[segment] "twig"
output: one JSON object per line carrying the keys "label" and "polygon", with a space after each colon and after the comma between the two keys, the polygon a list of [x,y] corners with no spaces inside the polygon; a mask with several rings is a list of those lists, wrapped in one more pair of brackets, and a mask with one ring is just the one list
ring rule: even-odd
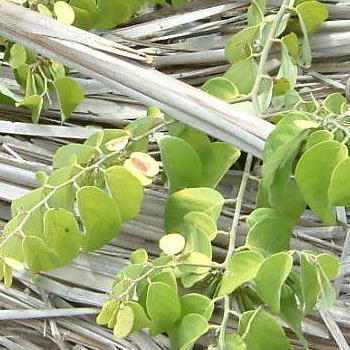
{"label": "twig", "polygon": [[227,324],[228,322],[230,313],[229,296],[225,296],[224,299],[224,311],[222,323],[220,327],[220,333],[218,342],[219,344],[219,349],[225,349],[226,347],[225,340]]}
{"label": "twig", "polygon": [[253,86],[251,94],[255,110],[256,108],[256,113],[261,114],[260,104],[258,98],[259,91],[262,80],[265,73],[266,67],[271,49],[275,38],[276,38],[276,33],[280,24],[281,19],[289,8],[293,6],[295,0],[283,0],[281,4],[280,8],[275,17],[273,18],[271,28],[264,47],[261,52],[259,65],[256,78]]}
{"label": "twig", "polygon": [[230,232],[230,237],[228,250],[224,264],[226,267],[231,258],[231,257],[235,250],[235,246],[237,231],[239,223],[240,216],[244,195],[246,188],[247,183],[250,175],[250,170],[252,162],[253,156],[250,154],[248,154],[246,160],[244,171],[242,177],[241,183],[236,201],[235,210],[233,220]]}
{"label": "twig", "polygon": [[25,309],[19,310],[0,310],[0,321],[11,320],[29,319],[48,318],[65,317],[69,317],[85,315],[93,315],[97,313],[99,309],[93,308],[73,308],[65,309],[47,309],[29,310]]}

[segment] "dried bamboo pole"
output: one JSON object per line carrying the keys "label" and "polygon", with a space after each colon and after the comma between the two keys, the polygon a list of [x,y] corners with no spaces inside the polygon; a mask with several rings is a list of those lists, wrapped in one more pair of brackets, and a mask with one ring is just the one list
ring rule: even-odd
{"label": "dried bamboo pole", "polygon": [[5,0],[0,0],[0,33],[9,38],[31,47],[46,56],[54,58],[103,82],[146,105],[158,105],[166,113],[185,123],[189,124],[219,139],[238,146],[245,151],[260,157],[264,141],[273,128],[273,125],[251,114],[236,108],[216,98],[171,77],[165,75],[144,64],[149,62],[147,56],[139,55],[137,51],[132,50],[76,28],[59,23],[52,19],[14,4]]}

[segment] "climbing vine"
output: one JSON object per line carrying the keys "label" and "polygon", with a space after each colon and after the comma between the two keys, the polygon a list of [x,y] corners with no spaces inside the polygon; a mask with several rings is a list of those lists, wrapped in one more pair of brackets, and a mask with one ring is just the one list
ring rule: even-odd
{"label": "climbing vine", "polygon": [[[282,350],[291,349],[291,345],[278,320],[283,320],[296,335],[304,348],[309,348],[301,327],[302,318],[316,310],[330,308],[336,297],[331,282],[338,274],[339,262],[331,255],[290,249],[292,230],[308,206],[325,225],[337,225],[335,206],[350,206],[350,188],[347,180],[350,174],[349,141],[349,105],[340,93],[332,94],[322,101],[302,99],[295,89],[298,69],[307,69],[311,63],[310,37],[328,17],[327,7],[316,1],[283,1],[277,13],[268,13],[264,0],[255,0],[248,9],[247,27],[230,38],[224,52],[231,66],[223,76],[210,79],[202,86],[202,90],[274,122],[276,126],[266,142],[256,208],[245,220],[248,228],[245,243],[237,248],[236,238],[243,200],[253,163],[252,154],[246,156],[230,232],[221,232],[217,222],[226,200],[216,188],[223,177],[242,154],[238,148],[211,139],[203,133],[163,115],[156,107],[150,108],[146,116],[130,124],[123,130],[100,130],[82,144],[65,145],[55,153],[52,174],[39,172],[36,177],[42,186],[12,202],[12,220],[6,225],[0,245],[2,276],[7,286],[11,284],[11,271],[15,261],[20,261],[34,273],[66,265],[82,251],[97,249],[118,235],[124,222],[133,218],[139,213],[143,198],[143,187],[149,185],[160,170],[158,162],[147,154],[150,134],[163,129],[170,135],[159,139],[162,168],[169,193],[166,204],[164,234],[159,240],[160,256],[152,260],[144,249],[135,250],[130,256],[130,264],[117,275],[108,300],[97,317],[97,323],[111,328],[116,337],[122,338],[142,329],[149,329],[150,336],[167,333],[173,350],[189,350],[205,334],[210,333],[210,350],[244,349],[251,350],[267,349]],[[71,7],[75,17],[70,23],[78,23],[90,9],[82,7],[83,1],[73,1],[59,5],[35,4],[39,11],[60,17],[56,6]],[[214,261],[211,242],[222,233],[230,236],[225,261]],[[10,55],[16,44],[11,44],[7,54],[11,65],[17,66],[20,55]],[[272,56],[279,64],[270,71],[268,65]],[[62,74],[59,79],[65,79],[62,65],[52,62]],[[233,332],[233,320],[239,323],[237,332]],[[104,29],[94,21],[90,28]],[[213,318],[214,310],[218,311],[220,318]]]}

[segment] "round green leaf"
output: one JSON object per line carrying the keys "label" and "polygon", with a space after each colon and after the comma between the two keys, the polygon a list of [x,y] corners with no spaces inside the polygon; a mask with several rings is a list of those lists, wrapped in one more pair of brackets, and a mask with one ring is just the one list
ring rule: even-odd
{"label": "round green leaf", "polygon": [[300,275],[301,288],[303,299],[303,312],[305,315],[311,312],[314,308],[317,302],[319,291],[319,286],[317,276],[317,272],[315,264],[311,263],[308,258],[301,254],[300,260],[301,270]]}
{"label": "round green leaf", "polygon": [[125,304],[130,307],[132,309],[134,318],[134,324],[133,322],[132,332],[136,332],[142,329],[147,328],[149,327],[150,323],[150,321],[146,314],[146,313],[143,307],[138,303],[132,301]]}
{"label": "round green leaf", "polygon": [[130,254],[130,260],[132,264],[145,264],[148,260],[148,255],[146,250],[144,249],[138,249]]}
{"label": "round green leaf", "polygon": [[207,320],[201,315],[193,313],[194,314],[189,314],[184,317],[179,327],[178,334],[178,338],[179,350],[186,350],[191,349],[197,340],[208,331],[209,327]]}
{"label": "round green leaf", "polygon": [[347,158],[341,162],[337,165],[333,171],[328,191],[328,197],[331,204],[333,205],[350,207],[350,184],[349,180],[350,172],[350,158]]}
{"label": "round green leaf", "polygon": [[[54,83],[58,98],[62,114],[62,120],[65,121],[69,118],[74,111],[83,100],[84,98],[84,93],[79,83],[72,79],[67,77],[60,77],[54,81]],[[69,6],[68,4],[60,0],[59,3],[63,3]],[[58,3],[56,1],[55,5]]]}
{"label": "round green leaf", "polygon": [[318,1],[306,1],[296,6],[296,11],[302,18],[304,22],[306,29],[308,33],[314,33],[323,22],[327,19],[328,15],[328,11],[327,6],[323,4]]}
{"label": "round green leaf", "polygon": [[317,130],[310,134],[310,135],[307,140],[307,142],[305,146],[305,149],[308,149],[317,144],[322,142],[327,141],[333,140],[334,136],[333,133],[330,132],[326,130]]}
{"label": "round green leaf", "polygon": [[150,332],[151,336],[153,336],[171,329],[171,328],[180,316],[181,308],[180,302],[176,290],[175,290],[166,284],[161,282],[154,282],[149,285],[147,296],[146,305],[148,314],[151,320],[150,328]]}
{"label": "round green leaf", "polygon": [[45,241],[49,247],[56,251],[62,262],[62,266],[74,259],[78,254],[80,249],[83,237],[79,230],[78,224],[73,214],[65,209],[49,209],[44,215],[44,235]]}
{"label": "round green leaf", "polygon": [[328,95],[323,104],[327,111],[333,113],[337,115],[344,113],[346,108],[347,102],[346,98],[344,97],[342,93],[335,93]]}
{"label": "round green leaf", "polygon": [[22,246],[25,261],[32,273],[37,273],[40,271],[44,271],[53,269],[59,266],[62,266],[62,262],[58,254],[54,250],[49,248],[41,238],[33,236],[27,236],[23,239]]}
{"label": "round green leaf", "polygon": [[66,24],[71,25],[74,21],[75,16],[73,8],[67,3],[63,1],[58,1],[54,3],[54,12],[56,16],[58,21],[62,23]]}
{"label": "round green leaf", "polygon": [[183,219],[189,226],[189,232],[192,229],[198,230],[206,234],[209,240],[213,240],[216,236],[218,231],[216,223],[209,215],[203,212],[199,211],[192,211],[185,215]]}
{"label": "round green leaf", "polygon": [[99,325],[107,325],[115,312],[118,311],[119,307],[119,302],[115,300],[108,300],[103,306],[101,310],[96,319],[96,323]]}
{"label": "round green leaf", "polygon": [[93,157],[96,153],[96,151],[93,147],[85,145],[79,144],[69,144],[59,148],[56,152],[53,158],[53,166],[55,169],[65,167],[63,166],[70,165],[73,161],[77,164],[82,165],[87,164]]}
{"label": "round green leaf", "polygon": [[160,249],[166,254],[171,255],[175,255],[181,252],[184,248],[186,243],[185,238],[180,234],[174,233],[172,234],[167,234],[162,237],[159,242]]}
{"label": "round green leaf", "polygon": [[161,153],[161,157],[163,164],[165,173],[169,182],[170,192],[171,193],[178,191],[185,188],[194,187],[199,187],[202,173],[202,167],[200,159],[195,150],[187,142],[180,138],[176,137],[167,137],[159,140],[159,145]]}
{"label": "round green leaf", "polygon": [[297,183],[306,201],[314,212],[317,215],[327,224],[332,225],[336,224],[335,214],[328,197],[328,190],[330,185],[332,173],[337,164],[338,164],[348,156],[348,152],[346,146],[335,141],[326,141],[317,144],[310,148],[303,154],[298,163],[296,168],[295,175]]}
{"label": "round green leaf", "polygon": [[211,316],[214,309],[214,304],[212,300],[204,295],[196,293],[192,293],[184,295],[180,298],[181,306],[181,318],[183,318],[189,314],[199,314],[203,316],[207,320],[209,320]]}
{"label": "round green leaf", "polygon": [[11,46],[9,58],[9,63],[13,69],[17,69],[18,68],[22,65],[26,63],[27,59],[27,54],[26,50],[24,46],[18,43],[16,43]]}
{"label": "round green leaf", "polygon": [[280,350],[292,350],[290,343],[279,323],[269,314],[263,311],[250,311],[243,313],[240,319],[238,332],[244,341],[248,350],[263,350],[267,349]]}
{"label": "round green leaf", "polygon": [[328,254],[319,254],[316,259],[317,263],[321,266],[327,277],[330,280],[334,279],[337,275],[339,271],[340,264],[338,259]]}
{"label": "round green leaf", "polygon": [[87,186],[78,190],[77,195],[77,200],[80,216],[85,229],[85,235],[83,239],[83,249],[88,251],[98,249],[120,233],[121,225],[121,219],[118,206],[114,199],[107,195],[104,191],[92,186]]}
{"label": "round green leaf", "polygon": [[202,211],[208,215],[216,222],[219,216],[225,200],[219,192],[209,188],[189,188],[174,193],[170,196],[166,205],[165,220],[166,232],[181,232],[182,219],[187,213],[194,211]]}
{"label": "round green leaf", "polygon": [[219,296],[230,294],[238,287],[244,283],[249,281],[255,278],[264,259],[262,255],[256,252],[252,251],[242,251],[234,254],[231,259],[227,268],[226,269],[222,278],[221,285],[219,290],[218,295]]}
{"label": "round green leaf", "polygon": [[135,217],[140,211],[141,206],[143,199],[143,187],[138,179],[130,172],[126,168],[122,166],[114,166],[107,169],[105,173],[105,178],[106,184],[111,195],[115,200],[119,207],[122,221],[127,221]]}
{"label": "round green leaf", "polygon": [[118,338],[123,338],[130,334],[133,328],[134,322],[134,315],[133,310],[130,306],[126,305],[125,305],[121,307],[120,306],[117,316],[116,323],[113,330],[113,335]]}
{"label": "round green leaf", "polygon": [[261,299],[268,305],[269,305],[273,312],[279,313],[280,309],[281,290],[283,284],[287,278],[292,268],[293,264],[293,259],[291,255],[282,252],[271,256],[264,261],[261,266],[255,278],[256,290]]}
{"label": "round green leaf", "polygon": [[226,78],[222,77],[216,77],[206,81],[201,88],[204,91],[227,102],[231,102],[236,98],[238,97],[239,93],[238,89],[237,88],[233,82]]}

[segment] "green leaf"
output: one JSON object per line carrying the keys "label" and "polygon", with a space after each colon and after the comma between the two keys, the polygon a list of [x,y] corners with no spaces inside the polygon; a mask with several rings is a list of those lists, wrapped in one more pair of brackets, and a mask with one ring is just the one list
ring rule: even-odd
{"label": "green leaf", "polygon": [[343,94],[339,92],[338,93],[334,93],[327,96],[323,103],[323,105],[326,109],[328,112],[333,113],[337,115],[341,115],[342,114],[346,111],[347,107],[347,101]]}
{"label": "green leaf", "polygon": [[253,210],[249,216],[247,217],[246,221],[250,228],[251,228],[257,223],[267,218],[277,218],[278,216],[277,212],[274,209],[270,208],[258,208],[254,210]]}
{"label": "green leaf", "polygon": [[185,215],[193,211],[202,211],[208,215],[216,222],[219,216],[225,200],[219,192],[209,188],[189,188],[174,193],[170,196],[166,205],[165,214],[165,226],[167,232],[181,232],[182,220]]}
{"label": "green leaf", "polygon": [[280,307],[281,291],[283,284],[287,278],[292,268],[293,264],[293,260],[290,254],[282,252],[283,253],[278,253],[267,258],[262,264],[259,270],[255,279],[256,290],[260,298],[271,308],[273,312],[278,313],[280,312]]}
{"label": "green leaf", "polygon": [[294,121],[311,121],[310,117],[305,113],[298,111],[294,111],[286,114],[282,114],[275,129],[271,132],[266,142],[263,158],[265,162],[275,153],[281,149],[284,144],[292,140],[304,130],[298,126]]}
{"label": "green leaf", "polygon": [[[171,2],[172,6],[176,8],[180,7],[186,3],[186,0],[171,0]],[[160,0],[157,2],[163,3],[164,0]]]}
{"label": "green leaf", "polygon": [[246,241],[246,245],[251,249],[256,249],[261,253],[265,255],[269,253],[272,254],[288,249],[291,235],[294,224],[289,220],[283,217],[267,217],[258,222],[252,226],[248,233]]}
{"label": "green leaf", "polygon": [[125,304],[132,309],[133,313],[134,320],[132,330],[131,332],[136,332],[142,329],[147,328],[149,327],[150,323],[150,321],[146,314],[146,313],[143,307],[138,303],[132,301]]}
{"label": "green leaf", "polygon": [[299,19],[300,25],[303,35],[303,36],[301,44],[301,49],[300,54],[297,60],[299,65],[306,68],[311,67],[312,57],[311,45],[307,28],[303,17],[300,13],[298,13],[298,17]]}
{"label": "green leaf", "polygon": [[33,95],[26,97],[19,103],[18,102],[18,106],[22,106],[26,107],[31,110],[32,114],[31,116],[33,123],[37,123],[39,120],[40,115],[43,105],[44,101],[42,96],[36,95]]}
{"label": "green leaf", "polygon": [[320,287],[321,293],[321,298],[319,301],[319,308],[324,310],[328,309],[332,307],[336,299],[336,294],[334,289],[321,265],[318,265],[317,271],[318,275],[318,282]]}
{"label": "green leaf", "polygon": [[201,186],[215,188],[230,168],[237,160],[241,155],[240,151],[237,147],[227,144],[223,142],[213,142],[207,147],[202,149],[199,153],[200,158],[202,163],[202,171]]}
{"label": "green leaf", "polygon": [[178,345],[179,343],[178,350],[191,350],[196,341],[203,335],[208,332],[209,326],[207,320],[201,315],[195,313],[189,314],[184,317],[179,327],[178,334]]}
{"label": "green leaf", "polygon": [[183,319],[186,315],[191,314],[199,314],[207,320],[211,318],[212,313],[214,309],[214,305],[213,301],[209,298],[201,294],[195,293],[192,293],[181,296],[180,300],[181,306],[181,319]]}
{"label": "green leaf", "polygon": [[259,25],[251,27],[246,28],[233,35],[228,41],[225,48],[225,56],[227,60],[231,63],[235,63],[245,59],[251,55],[252,49],[253,44],[259,29]]}
{"label": "green leaf", "polygon": [[231,259],[227,268],[226,269],[222,278],[221,286],[219,290],[218,295],[219,296],[230,294],[238,287],[244,283],[249,281],[255,278],[264,259],[262,255],[256,252],[252,251],[242,251],[234,254]]}
{"label": "green leaf", "polygon": [[302,323],[302,313],[298,305],[298,301],[296,296],[292,289],[288,285],[284,285],[282,289],[281,300],[281,318],[290,326],[293,331],[297,336],[306,349],[308,348],[307,342],[303,335],[301,321]]}
{"label": "green leaf", "polygon": [[307,140],[307,142],[305,146],[305,149],[308,149],[317,144],[322,142],[327,141],[333,140],[334,136],[333,133],[330,132],[326,130],[317,130],[310,134],[310,135]]}
{"label": "green leaf", "polygon": [[99,325],[107,325],[114,314],[118,311],[120,303],[116,300],[108,300],[103,306],[101,310],[96,319],[96,323]]}
{"label": "green leaf", "polygon": [[315,264],[311,263],[308,257],[301,255],[300,258],[301,270],[300,274],[301,278],[301,288],[303,299],[303,311],[304,315],[308,314],[312,312],[317,302],[319,291],[319,286],[317,276],[317,270]]}
{"label": "green leaf", "polygon": [[70,0],[70,4],[73,8],[75,13],[75,18],[74,25],[86,30],[93,29],[97,20],[98,11],[95,0]]}
{"label": "green leaf", "polygon": [[86,30],[90,30],[94,28],[95,23],[94,18],[87,10],[77,7],[72,6],[72,8],[74,12],[74,20],[73,25],[79,28]]}
{"label": "green leaf", "polygon": [[[73,211],[75,200],[75,193],[76,191],[73,183],[71,183],[64,186],[63,185],[60,189],[56,189],[49,199],[48,203],[51,208],[63,208],[68,210]],[[47,185],[53,186],[57,187],[71,179],[79,170],[71,165],[54,170],[47,179]]]}
{"label": "green leaf", "polygon": [[322,23],[327,19],[328,15],[328,11],[327,6],[323,4],[318,1],[306,1],[296,6],[296,11],[301,18],[302,18],[306,28],[307,32],[311,34],[315,32]]}
{"label": "green leaf", "polygon": [[62,120],[65,121],[67,120],[78,106],[84,99],[84,93],[78,82],[70,78],[66,77],[60,77],[54,81],[55,88],[57,93],[62,114]]}
{"label": "green leaf", "polygon": [[174,270],[170,269],[166,270],[163,270],[157,273],[151,278],[151,282],[160,282],[164,283],[176,291],[177,291],[178,287],[177,286],[177,281],[175,275]]}
{"label": "green leaf", "polygon": [[149,136],[140,137],[145,134],[155,127],[157,120],[162,119],[163,114],[158,107],[152,106],[148,110],[146,116],[135,120],[131,122],[126,126],[125,130],[131,133],[133,138],[137,138],[142,137],[138,141],[134,141],[129,147],[130,151],[148,152],[149,142]]}
{"label": "green leaf", "polygon": [[240,319],[238,332],[246,344],[248,350],[265,350],[269,349],[278,350],[292,350],[290,343],[282,328],[272,316],[263,311],[255,310],[257,311],[250,311],[243,313]]}
{"label": "green leaf", "polygon": [[118,206],[114,199],[109,196],[103,191],[95,187],[87,186],[78,190],[77,195],[77,200],[80,216],[85,228],[85,235],[83,241],[83,249],[88,251],[98,249],[120,233],[121,225],[121,218]]}
{"label": "green leaf", "polygon": [[130,262],[133,264],[145,264],[148,260],[148,254],[146,250],[142,248],[134,251],[130,254]]}
{"label": "green leaf", "polygon": [[59,22],[70,25],[71,24],[73,24],[75,16],[73,8],[67,3],[63,1],[58,1],[54,3],[54,12]]}
{"label": "green leaf", "polygon": [[232,65],[230,69],[224,74],[224,77],[227,78],[235,84],[241,94],[249,94],[251,91],[255,81],[257,72],[257,64],[253,59],[249,58],[240,61]]}
{"label": "green leaf", "polygon": [[[22,238],[16,235],[13,235],[13,232],[15,232],[21,223],[23,219],[23,214],[18,214],[14,217],[9,221],[8,221],[4,228],[2,238],[7,241],[4,241],[0,250],[1,254],[4,254],[5,256],[16,260],[22,262],[24,261],[22,246]],[[8,236],[11,235],[11,238]]]}
{"label": "green leaf", "polygon": [[[125,22],[129,20],[133,12],[132,1],[130,3],[123,0],[97,0],[98,14],[97,22],[95,26],[96,29],[101,30],[111,29],[117,25]],[[118,11],[115,10],[118,9]]]}
{"label": "green leaf", "polygon": [[199,229],[196,229],[192,227],[185,233],[186,242],[186,246],[184,251],[185,253],[192,252],[198,252],[203,254],[209,258],[210,260],[212,257],[212,248],[211,243],[206,233]]}
{"label": "green leaf", "polygon": [[20,102],[22,99],[22,97],[16,94],[11,91],[6,87],[0,84],[0,103],[5,104],[12,104],[15,102]]}
{"label": "green leaf", "polygon": [[294,88],[295,85],[297,80],[298,74],[298,68],[296,64],[293,61],[288,52],[288,47],[284,44],[282,42],[282,56],[281,63],[277,76],[277,78],[284,78],[288,80],[290,87],[290,88]]}
{"label": "green leaf", "polygon": [[150,327],[150,331],[151,337],[171,329],[174,323],[179,319],[181,311],[181,307],[179,299],[176,290],[175,290],[166,284],[161,282],[154,282],[149,285],[147,296],[146,304],[147,308],[147,312],[150,317],[151,321]]}
{"label": "green leaf", "polygon": [[178,191],[185,188],[197,187],[200,183],[202,172],[202,167],[201,162],[196,152],[187,142],[180,138],[176,137],[167,137],[160,140],[159,143],[164,170],[169,182],[170,192],[171,193]]}
{"label": "green leaf", "polygon": [[64,167],[73,163],[77,164],[82,165],[89,163],[96,153],[96,151],[93,147],[85,145],[79,144],[69,144],[59,148],[56,152],[53,158],[53,166],[55,169]]}
{"label": "green leaf", "polygon": [[64,209],[49,209],[44,215],[44,236],[46,244],[51,248],[59,255],[62,265],[62,266],[68,263],[78,255],[81,245],[83,237],[79,230],[78,224],[73,214]]}
{"label": "green leaf", "polygon": [[[211,258],[201,252],[193,251],[182,261],[189,266],[180,267],[179,270],[181,273],[181,279],[182,285],[186,288],[190,288],[196,283],[206,277],[210,267],[206,267],[212,265]],[[195,265],[203,265],[201,266],[193,266]]]}
{"label": "green leaf", "polygon": [[[227,333],[225,337],[225,348],[221,350],[248,350],[247,349],[246,345],[242,338],[239,334],[235,334]],[[221,349],[213,349],[215,350],[219,350]]]}
{"label": "green leaf", "polygon": [[350,207],[350,184],[349,180],[350,172],[350,158],[346,158],[346,159],[340,162],[334,169],[331,176],[330,184],[328,190],[328,195],[329,201],[332,205],[339,206],[343,206]]}
{"label": "green leaf", "polygon": [[169,255],[175,255],[180,253],[184,248],[186,243],[185,238],[180,234],[174,233],[172,234],[167,234],[162,237],[159,242],[160,249],[166,254]]}
{"label": "green leaf", "polygon": [[330,184],[332,172],[336,165],[346,158],[348,154],[346,146],[335,141],[326,141],[317,144],[307,150],[300,159],[297,165],[295,173],[296,180],[301,191],[305,199],[315,214],[321,218],[325,224],[331,225],[335,225],[337,221],[336,220],[334,211],[328,198],[328,189]]}
{"label": "green leaf", "polygon": [[19,68],[22,65],[26,63],[27,59],[27,54],[26,50],[24,46],[18,43],[16,43],[11,46],[9,57],[9,63],[12,68],[15,69]]}
{"label": "green leaf", "polygon": [[32,273],[37,273],[40,271],[44,271],[53,269],[61,265],[62,262],[59,256],[54,250],[49,248],[44,242],[41,238],[34,236],[27,236],[23,239],[22,246],[25,261]]}
{"label": "green leaf", "polygon": [[122,221],[127,221],[133,218],[139,214],[143,199],[143,187],[138,179],[129,172],[125,167],[121,166],[114,166],[107,169],[105,173],[105,179],[107,187],[111,195],[119,206]]}
{"label": "green leaf", "polygon": [[231,102],[237,98],[239,94],[239,92],[236,86],[229,79],[222,77],[216,77],[208,80],[202,85],[201,89],[206,92],[225,101],[230,102]]}
{"label": "green leaf", "polygon": [[299,45],[299,41],[297,35],[293,32],[284,36],[282,39],[283,44],[285,45],[287,49],[289,54],[292,58],[296,60],[298,57],[300,52]]}
{"label": "green leaf", "polygon": [[250,27],[255,26],[259,24],[263,21],[264,17],[264,13],[265,7],[266,5],[264,1],[253,1],[251,5],[249,6],[247,14],[248,26]]}
{"label": "green leaf", "polygon": [[53,16],[50,10],[44,5],[40,3],[37,6],[37,8],[38,12],[44,15],[52,18]]}
{"label": "green leaf", "polygon": [[[45,188],[41,187],[26,194],[12,201],[11,206],[11,213],[13,218],[18,214],[24,214],[31,210],[30,216],[26,220],[26,222],[22,228],[25,233],[29,235],[38,236],[43,237],[43,229],[44,201],[46,194]],[[38,206],[37,210],[33,210],[33,208]]]}
{"label": "green leaf", "polygon": [[120,307],[117,316],[116,323],[113,330],[113,335],[118,338],[123,338],[130,334],[133,328],[134,322],[134,315],[133,310],[130,306],[126,305]]}
{"label": "green leaf", "polygon": [[322,253],[324,254],[321,254],[317,255],[316,260],[317,264],[322,267],[322,269],[329,280],[333,280],[338,274],[339,272],[340,264],[338,259],[328,254]]}
{"label": "green leaf", "polygon": [[281,78],[279,79],[274,79],[273,84],[273,97],[277,97],[284,96],[291,88],[291,86],[287,78]]}
{"label": "green leaf", "polygon": [[216,236],[218,231],[216,223],[212,218],[212,217],[207,214],[203,212],[197,211],[193,211],[186,214],[183,218],[184,222],[189,225],[187,229],[182,232],[188,234],[193,231],[199,231],[203,233],[207,236],[209,240],[213,240]]}
{"label": "green leaf", "polygon": [[272,99],[273,87],[273,82],[272,78],[263,78],[260,85],[258,99],[259,107],[262,113],[266,112],[270,105]]}

